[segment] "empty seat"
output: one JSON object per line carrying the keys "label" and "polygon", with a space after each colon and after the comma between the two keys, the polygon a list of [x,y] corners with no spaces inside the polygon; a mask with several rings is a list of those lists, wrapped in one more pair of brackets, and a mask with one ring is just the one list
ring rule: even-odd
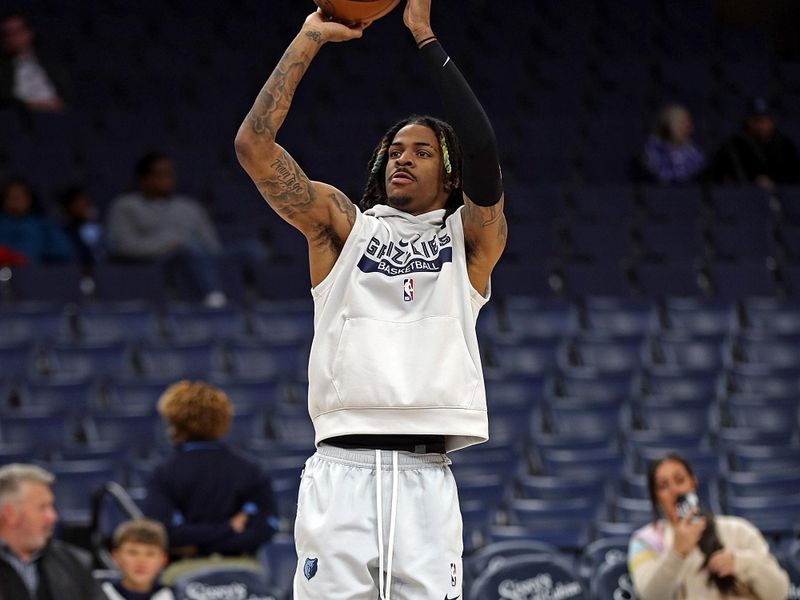
{"label": "empty seat", "polygon": [[94,267],[93,275],[95,283],[95,292],[94,296],[97,300],[105,302],[113,302],[135,300],[150,302],[157,305],[162,304],[166,299],[165,276],[160,262],[152,264],[101,262]]}
{"label": "empty seat", "polygon": [[174,339],[183,341],[212,340],[220,341],[240,337],[244,332],[243,314],[232,308],[220,308],[216,309],[186,304],[168,306],[164,316],[166,329],[169,335]]}
{"label": "empty seat", "polygon": [[617,336],[643,335],[658,329],[659,325],[657,307],[652,299],[634,299],[591,297],[585,300],[583,311],[583,320],[586,328],[597,332]]}
{"label": "empty seat", "polygon": [[587,595],[571,564],[560,556],[543,556],[539,554],[515,556],[506,560],[493,569],[488,569],[476,579],[469,596],[470,600],[495,600],[498,596],[498,589],[512,590],[524,585],[529,586],[532,581],[538,582],[543,594],[551,597],[570,598],[585,600]]}
{"label": "empty seat", "polygon": [[703,215],[704,207],[704,201],[702,191],[699,186],[676,187],[648,186],[643,189],[642,198],[644,213],[648,220],[667,222],[695,222]]}
{"label": "empty seat", "polygon": [[139,356],[142,372],[148,377],[161,379],[168,378],[206,378],[211,372],[223,370],[219,348],[216,344],[207,342],[160,344],[150,342],[143,344],[139,352]]}
{"label": "empty seat", "polygon": [[738,320],[734,305],[729,299],[707,300],[699,298],[682,298],[674,297],[665,299],[665,312],[666,326],[671,330],[697,336],[725,335],[738,330]]}
{"label": "empty seat", "polygon": [[635,594],[634,587],[628,570],[627,561],[623,561],[602,562],[591,576],[590,591],[592,600],[606,600],[610,598],[634,598]]}
{"label": "empty seat", "polygon": [[710,190],[710,204],[715,220],[721,222],[748,223],[766,224],[771,215],[770,198],[769,192],[760,186],[712,186]]}
{"label": "empty seat", "polygon": [[750,260],[728,263],[713,263],[708,266],[708,272],[714,296],[721,299],[732,300],[752,296],[775,296],[777,292],[775,280],[766,262],[759,260]]}
{"label": "empty seat", "polygon": [[697,271],[691,262],[684,260],[664,263],[652,262],[640,262],[636,264],[634,271],[636,284],[643,294],[652,297],[684,297],[698,295],[700,291]]}
{"label": "empty seat", "polygon": [[751,394],[732,394],[725,400],[725,406],[729,419],[734,427],[745,427],[767,431],[783,431],[790,432],[796,429],[796,422],[800,401],[795,394],[784,396],[774,396]]}
{"label": "empty seat", "polygon": [[630,296],[632,292],[631,281],[623,268],[616,264],[566,264],[559,269],[563,279],[564,293],[570,297],[603,296]]}

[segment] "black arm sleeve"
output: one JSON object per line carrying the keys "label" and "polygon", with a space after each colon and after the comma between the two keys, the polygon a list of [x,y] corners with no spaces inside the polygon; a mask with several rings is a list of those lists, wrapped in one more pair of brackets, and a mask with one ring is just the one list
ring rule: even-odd
{"label": "black arm sleeve", "polygon": [[462,145],[464,156],[462,189],[473,203],[483,206],[492,206],[500,200],[503,192],[496,140],[491,124],[480,103],[462,74],[444,50],[439,42],[435,40],[421,47],[420,51],[442,99],[447,118],[457,134]]}

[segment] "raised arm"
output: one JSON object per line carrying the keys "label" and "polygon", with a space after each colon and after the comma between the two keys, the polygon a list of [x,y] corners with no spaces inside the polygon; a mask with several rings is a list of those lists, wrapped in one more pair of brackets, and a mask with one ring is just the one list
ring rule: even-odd
{"label": "raised arm", "polygon": [[414,37],[424,61],[441,96],[447,119],[459,137],[464,155],[462,187],[465,205],[463,216],[464,231],[468,254],[468,272],[473,288],[485,294],[491,272],[503,252],[507,237],[507,225],[503,213],[504,197],[496,141],[492,126],[480,103],[461,73],[436,38],[430,23],[431,0],[408,0],[404,14],[404,21]]}
{"label": "raised arm", "polygon": [[312,285],[316,285],[330,271],[355,221],[356,211],[352,203],[340,191],[329,185],[310,180],[288,152],[276,142],[278,131],[285,119],[300,81],[323,44],[360,38],[368,23],[363,23],[350,27],[326,20],[319,10],[307,17],[301,30],[291,43],[263,87],[236,134],[235,147],[239,162],[249,175],[268,204],[284,219],[302,232],[308,238]]}

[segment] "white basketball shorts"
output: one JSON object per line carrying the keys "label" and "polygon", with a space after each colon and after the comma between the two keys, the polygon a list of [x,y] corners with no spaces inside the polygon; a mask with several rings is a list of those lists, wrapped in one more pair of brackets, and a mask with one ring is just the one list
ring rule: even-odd
{"label": "white basketball shorts", "polygon": [[462,596],[462,524],[455,481],[449,466],[451,461],[443,454],[417,454],[399,451],[354,450],[322,445],[306,463],[300,486],[294,535],[298,558],[293,590],[295,600],[453,600]]}

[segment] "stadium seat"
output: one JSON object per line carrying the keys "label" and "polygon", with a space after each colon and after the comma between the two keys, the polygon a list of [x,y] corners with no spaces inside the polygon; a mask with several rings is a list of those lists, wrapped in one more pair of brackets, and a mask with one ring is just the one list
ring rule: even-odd
{"label": "stadium seat", "polygon": [[494,600],[499,597],[516,597],[520,594],[519,589],[531,589],[533,585],[544,595],[554,597],[587,600],[587,595],[584,588],[569,562],[559,556],[543,556],[539,554],[514,556],[493,569],[487,570],[476,579],[467,597],[471,600]]}
{"label": "stadium seat", "polygon": [[[470,583],[487,571],[498,568],[509,559],[522,555],[533,555],[540,554],[544,556],[552,556],[557,555],[559,551],[557,547],[547,543],[534,540],[526,540],[520,539],[488,544],[479,549],[464,560],[464,571]],[[465,584],[465,591],[469,587]]]}
{"label": "stadium seat", "polygon": [[659,325],[658,308],[653,299],[649,298],[626,299],[622,298],[590,297],[585,299],[582,312],[584,326],[589,330],[614,336],[626,336],[645,335],[658,329]]}
{"label": "stadium seat", "polygon": [[264,570],[254,567],[230,565],[211,565],[180,576],[173,582],[172,587],[176,600],[195,600],[198,589],[213,589],[215,594],[219,596],[226,594],[230,597],[242,597],[247,598],[254,597],[275,599],[268,583],[268,577]]}
{"label": "stadium seat", "polygon": [[[583,498],[588,498],[598,503],[604,499],[608,482],[605,478],[598,476],[566,476],[556,477],[552,476],[523,474],[516,478],[516,488],[521,498],[548,500]],[[459,489],[461,489],[461,484],[459,480]]]}
{"label": "stadium seat", "polygon": [[622,561],[601,563],[591,577],[590,590],[592,600],[604,600],[622,598],[632,599],[636,598],[632,581],[628,572],[627,561]]}
{"label": "stadium seat", "polygon": [[97,459],[95,460],[74,460],[51,462],[46,465],[47,470],[56,477],[52,485],[54,495],[56,499],[56,507],[63,521],[88,525],[90,520],[92,494],[109,481],[122,482],[123,476],[118,464],[110,460]]}
{"label": "stadium seat", "polygon": [[291,597],[293,580],[298,561],[293,538],[287,534],[276,534],[268,544],[259,549],[257,556],[267,575],[267,579],[271,588],[275,590],[275,594],[278,600]]}
{"label": "stadium seat", "polygon": [[[611,536],[597,539],[588,544],[585,548],[581,550],[578,560],[578,573],[584,581],[590,582],[592,576],[603,563],[612,564],[621,562],[626,563],[628,546],[630,538],[626,536]],[[610,597],[604,596],[603,600]]]}

